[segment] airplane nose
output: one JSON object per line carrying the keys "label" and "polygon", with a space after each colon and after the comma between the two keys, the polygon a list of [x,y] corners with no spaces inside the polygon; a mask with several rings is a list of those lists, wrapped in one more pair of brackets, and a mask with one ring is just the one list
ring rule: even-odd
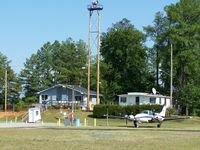
{"label": "airplane nose", "polygon": [[128,118],[131,119],[135,119],[135,116],[131,115],[129,115]]}

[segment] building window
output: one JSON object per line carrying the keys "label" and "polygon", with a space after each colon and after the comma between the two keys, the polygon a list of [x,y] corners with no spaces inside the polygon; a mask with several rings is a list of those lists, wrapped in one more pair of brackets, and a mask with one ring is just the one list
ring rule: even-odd
{"label": "building window", "polygon": [[36,116],[38,116],[39,115],[39,111],[36,111]]}
{"label": "building window", "polygon": [[90,95],[90,98],[96,98],[96,95]]}
{"label": "building window", "polygon": [[55,95],[53,95],[52,98],[53,101],[56,101],[57,100],[57,96]]}
{"label": "building window", "polygon": [[127,98],[125,97],[121,97],[120,99],[120,103],[126,103],[127,102]]}
{"label": "building window", "polygon": [[150,97],[150,102],[151,104],[155,104],[156,102],[156,98],[154,97]]}
{"label": "building window", "polygon": [[75,100],[78,101],[82,101],[82,96],[75,96]]}
{"label": "building window", "polygon": [[140,103],[140,98],[138,97],[136,97],[136,105],[139,105]]}
{"label": "building window", "polygon": [[47,100],[48,99],[48,95],[42,95],[42,100]]}
{"label": "building window", "polygon": [[62,101],[68,101],[68,95],[62,94]]}

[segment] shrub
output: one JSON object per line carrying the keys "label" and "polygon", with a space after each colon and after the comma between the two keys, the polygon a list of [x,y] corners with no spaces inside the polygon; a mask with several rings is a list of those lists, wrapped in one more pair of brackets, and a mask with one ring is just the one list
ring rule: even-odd
{"label": "shrub", "polygon": [[30,97],[26,97],[24,100],[25,103],[30,104],[38,103],[38,97],[37,96],[34,96]]}
{"label": "shrub", "polygon": [[24,100],[19,99],[15,106],[15,110],[18,111],[20,111],[24,108],[25,104],[23,101]]}
{"label": "shrub", "polygon": [[192,115],[195,116],[200,116],[200,109],[193,109],[193,111]]}
{"label": "shrub", "polygon": [[174,112],[173,108],[167,108],[166,113],[166,117],[171,117],[172,114],[174,114]]}
{"label": "shrub", "polygon": [[127,106],[113,105],[105,105],[99,104],[101,105],[95,105],[93,112],[93,116],[97,118],[101,118],[105,116],[107,113],[107,109],[109,115],[118,116],[131,115],[129,114],[137,115],[135,114],[139,113],[144,110],[154,110],[156,112],[160,112],[162,108],[162,106],[160,105],[131,105]]}
{"label": "shrub", "polygon": [[196,115],[200,117],[200,109],[197,109],[196,111]]}
{"label": "shrub", "polygon": [[136,111],[135,106],[131,105],[129,105],[125,107],[124,108],[127,115],[136,114]]}
{"label": "shrub", "polygon": [[93,116],[96,118],[100,118],[104,117],[105,114],[107,114],[108,106],[110,105],[95,105],[93,111]]}

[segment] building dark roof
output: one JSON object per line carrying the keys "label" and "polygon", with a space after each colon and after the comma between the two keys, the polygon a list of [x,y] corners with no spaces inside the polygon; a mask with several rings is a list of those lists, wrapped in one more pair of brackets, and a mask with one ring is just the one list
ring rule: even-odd
{"label": "building dark roof", "polygon": [[[70,89],[74,89],[76,91],[87,95],[88,92],[87,89],[78,85],[66,85],[66,87]],[[96,92],[91,90],[90,91],[90,95],[96,95]]]}
{"label": "building dark roof", "polygon": [[[47,89],[43,90],[37,93],[40,94],[44,92],[54,88],[61,87],[70,89],[74,89],[76,91],[81,93],[82,94],[88,95],[86,94],[88,93],[86,88],[82,87],[79,85],[71,85],[63,84],[60,84],[53,86]],[[96,92],[91,90],[90,91],[90,95],[96,95]]]}

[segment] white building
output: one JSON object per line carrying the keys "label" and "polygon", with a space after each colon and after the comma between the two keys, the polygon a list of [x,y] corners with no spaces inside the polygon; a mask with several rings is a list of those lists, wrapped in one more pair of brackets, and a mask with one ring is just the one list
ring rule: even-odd
{"label": "white building", "polygon": [[40,108],[29,108],[28,115],[28,121],[29,123],[33,123],[40,122],[41,118]]}
{"label": "white building", "polygon": [[126,105],[137,105],[148,104],[152,104],[167,105],[165,106],[170,107],[172,106],[171,103],[170,98],[169,96],[165,96],[156,94],[143,93],[139,92],[132,92],[130,93],[119,95],[118,94],[119,98],[119,105],[125,106]]}

